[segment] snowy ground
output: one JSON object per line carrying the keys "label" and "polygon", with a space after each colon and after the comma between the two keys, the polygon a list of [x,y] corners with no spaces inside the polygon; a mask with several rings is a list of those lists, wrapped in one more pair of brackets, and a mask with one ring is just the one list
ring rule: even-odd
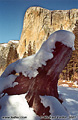
{"label": "snowy ground", "polygon": [[[29,108],[29,107],[26,101],[25,96],[27,94],[22,94],[24,95],[16,95],[10,96],[6,95],[0,99],[0,104],[2,107],[0,111],[0,120],[4,120],[2,119],[7,120],[40,120],[40,118],[34,113],[32,108]],[[59,93],[64,95],[65,100],[63,104],[65,106],[72,116],[70,116],[74,118],[71,120],[78,120],[78,88],[72,88],[59,86]],[[60,120],[62,120],[61,118]]]}
{"label": "snowy ground", "polygon": [[74,88],[66,87],[59,86],[58,89],[59,89],[59,93],[63,94],[65,98],[65,101],[63,103],[65,107],[66,105],[67,110],[69,111],[72,116],[73,117],[77,117],[72,119],[74,120],[78,120],[78,88]]}

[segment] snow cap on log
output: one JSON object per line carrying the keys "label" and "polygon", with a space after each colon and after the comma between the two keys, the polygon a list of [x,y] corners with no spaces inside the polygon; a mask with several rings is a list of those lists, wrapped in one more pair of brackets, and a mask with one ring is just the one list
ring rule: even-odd
{"label": "snow cap on log", "polygon": [[1,76],[1,77],[5,77],[12,73],[12,71],[15,71],[17,73],[22,73],[25,77],[29,77],[31,79],[32,77],[36,77],[38,75],[38,71],[37,71],[39,67],[42,67],[42,65],[46,66],[46,61],[47,61],[53,58],[53,56],[52,52],[53,52],[55,48],[55,44],[57,41],[60,42],[68,47],[72,48],[73,51],[74,49],[74,43],[75,37],[73,33],[68,31],[62,30],[58,30],[60,31],[57,31],[50,35],[48,39],[43,43],[39,51],[34,55],[21,59],[20,59],[13,63],[9,65]]}

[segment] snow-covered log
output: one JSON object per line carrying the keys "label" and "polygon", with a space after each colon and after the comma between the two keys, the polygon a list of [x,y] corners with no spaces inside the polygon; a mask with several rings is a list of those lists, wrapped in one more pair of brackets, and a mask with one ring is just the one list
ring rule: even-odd
{"label": "snow-covered log", "polygon": [[10,95],[22,94],[27,92],[26,98],[29,105],[29,106],[33,108],[36,113],[36,114],[41,115],[45,114],[43,115],[50,115],[50,107],[45,107],[41,102],[41,97],[39,96],[43,96],[45,95],[49,96],[53,96],[57,98],[60,102],[59,97],[57,87],[59,76],[59,75],[64,68],[68,62],[72,54],[72,49],[74,49],[74,41],[75,37],[74,37],[73,33],[67,31],[62,30],[58,31],[57,31],[50,36],[42,45],[40,49],[35,55],[19,60],[12,64],[8,66],[4,72],[1,77],[5,77],[8,76],[13,73],[19,73],[19,75],[14,81],[19,83],[16,86],[8,88],[3,91],[4,93],[8,93]]}

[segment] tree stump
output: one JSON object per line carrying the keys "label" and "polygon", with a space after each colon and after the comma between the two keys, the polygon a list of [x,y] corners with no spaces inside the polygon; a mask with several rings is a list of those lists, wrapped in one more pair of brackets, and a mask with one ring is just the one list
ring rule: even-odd
{"label": "tree stump", "polygon": [[60,102],[62,100],[59,100],[58,88],[57,87],[59,76],[59,75],[62,71],[68,62],[72,54],[72,48],[70,48],[66,46],[60,42],[56,42],[55,45],[56,46],[54,50],[53,55],[54,57],[52,59],[48,60],[46,66],[41,66],[43,67],[39,68],[38,69],[39,74],[34,78],[29,79],[29,78],[24,76],[21,74],[16,78],[15,82],[16,82],[20,83],[13,88],[9,88],[3,91],[4,93],[8,93],[8,95],[13,95],[22,94],[27,92],[27,93],[26,97],[25,97],[30,107],[32,107],[36,113],[36,114],[40,116],[44,114],[45,115],[50,115],[49,110],[50,108],[49,107],[45,108],[41,102],[41,100],[39,96],[41,95],[42,96],[47,95],[56,97]]}

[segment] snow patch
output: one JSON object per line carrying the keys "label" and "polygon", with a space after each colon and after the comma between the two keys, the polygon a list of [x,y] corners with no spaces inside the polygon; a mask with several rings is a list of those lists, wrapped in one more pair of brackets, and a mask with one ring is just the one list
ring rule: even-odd
{"label": "snow patch", "polygon": [[[25,98],[25,97],[27,93],[26,94],[18,95],[14,95],[10,96],[6,95],[1,98],[0,99],[0,107],[1,105],[0,113],[0,120],[2,120],[4,119],[1,119],[3,115],[5,118],[5,116],[12,117],[10,116],[14,117],[14,116],[20,117],[19,118],[15,119],[15,117],[14,119],[12,118],[12,120],[22,120],[22,118],[20,118],[21,117],[28,117],[25,119],[23,118],[25,120],[41,120],[39,116],[36,115],[32,108],[30,108]],[[59,89],[59,93],[64,95],[66,100],[63,103],[63,104],[67,109],[72,114],[69,117],[69,118],[72,117],[74,118],[71,120],[78,120],[78,94],[77,96],[78,92],[78,88],[72,88],[59,86],[58,89]],[[67,113],[62,105],[62,104],[60,104],[58,100],[55,98],[51,96],[40,96],[42,103],[45,107],[48,106],[50,106],[50,113],[51,111],[54,115],[54,116],[59,114],[59,116],[62,116],[62,112],[65,117],[67,115],[68,117],[68,113]],[[11,118],[8,119],[8,118],[5,120],[11,120]],[[60,120],[65,120],[61,118]],[[66,120],[70,120],[72,119],[68,119]],[[65,110],[65,114],[64,112]],[[53,118],[52,120],[54,120]],[[57,120],[59,120],[58,118]]]}
{"label": "snow patch", "polygon": [[1,46],[6,47],[9,45],[7,43],[3,43],[2,45],[1,43]]}
{"label": "snow patch", "polygon": [[10,40],[9,42],[15,43],[19,43],[19,41],[17,40]]}
{"label": "snow patch", "polygon": [[15,80],[17,76],[15,75],[10,75],[6,77],[0,77],[0,93],[5,89],[9,87],[15,87],[13,86],[17,85],[17,83],[13,83]]}
{"label": "snow patch", "polygon": [[61,86],[68,87],[70,86],[67,84],[61,84]]}
{"label": "snow patch", "polygon": [[[51,114],[51,116],[57,116],[55,117],[60,116],[65,116],[65,119],[62,120],[69,120],[68,117],[69,117],[69,113],[67,112],[63,106],[55,97],[51,96],[45,96],[47,95],[43,96],[40,96],[41,100],[41,103],[46,107],[50,106],[48,107],[50,107],[50,111],[49,111]],[[57,118],[53,119],[56,120],[57,120]]]}
{"label": "snow patch", "polygon": [[76,82],[75,80],[74,85],[77,85],[77,81]]}
{"label": "snow patch", "polygon": [[71,115],[69,115],[73,117],[73,119],[71,120],[78,120],[78,88],[74,88],[66,87],[59,86],[58,89],[60,94],[63,94],[65,97],[65,102],[64,100],[63,104],[67,109],[69,111]]}
{"label": "snow patch", "polygon": [[23,94],[21,95],[16,95],[10,96],[6,95],[0,99],[1,110],[0,111],[0,120],[1,120],[2,117],[5,117],[3,119],[6,117],[10,117],[5,119],[8,120],[40,120],[40,119],[34,112],[32,108],[29,108],[29,106],[25,98],[25,95],[27,94]]}
{"label": "snow patch", "polygon": [[63,94],[59,94],[59,99],[63,101],[65,101],[65,96]]}

